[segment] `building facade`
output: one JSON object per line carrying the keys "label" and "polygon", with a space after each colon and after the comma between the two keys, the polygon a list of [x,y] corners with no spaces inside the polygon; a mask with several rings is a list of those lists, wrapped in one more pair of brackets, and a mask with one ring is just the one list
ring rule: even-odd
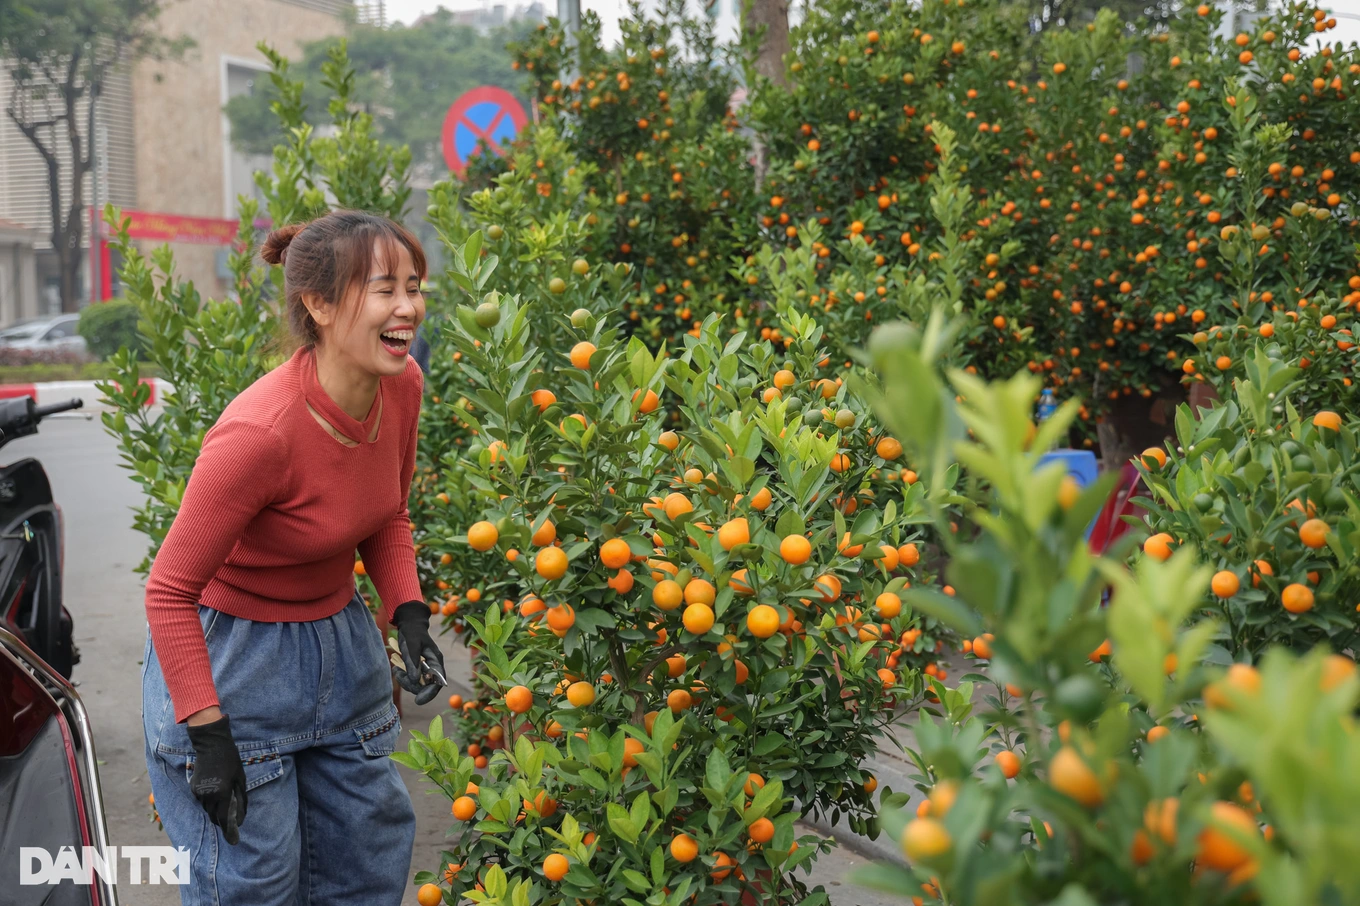
{"label": "building facade", "polygon": [[[175,61],[143,61],[132,71],[132,117],[136,140],[136,209],[186,218],[236,220],[238,194],[256,195],[252,172],[269,166],[269,156],[246,155],[232,148],[229,122],[222,109],[231,97],[253,91],[267,83],[268,64],[255,45],[263,39],[286,57],[299,58],[304,44],[342,33],[350,0],[195,0],[166,4],[158,22],[165,35],[189,35],[197,45]],[[194,229],[192,221],[168,220],[160,238],[170,242],[180,276],[193,280],[202,295],[219,297],[227,291],[226,246],[220,243],[220,233]]]}
{"label": "building facade", "polygon": [[[368,3],[357,11],[352,0],[164,0],[156,28],[168,37],[188,36],[194,45],[175,60],[142,60],[109,80],[95,110],[96,171],[85,176],[82,195],[91,212],[110,202],[132,213],[144,246],[170,242],[179,272],[207,296],[223,296],[229,287],[225,277],[226,244],[233,232],[225,224],[237,217],[237,194],[254,195],[253,170],[269,165],[269,157],[245,155],[232,148],[229,123],[222,109],[230,97],[255,90],[269,69],[256,44],[264,39],[285,56],[300,57],[303,44],[343,33],[348,16],[381,14],[381,4]],[[0,323],[60,310],[55,255],[52,248],[48,172],[40,153],[6,116],[0,118],[0,256]],[[82,303],[109,296],[109,270],[116,265],[99,245],[92,247],[86,221]],[[63,135],[53,135],[45,143],[58,150],[64,204],[69,204],[71,172],[69,148]],[[0,78],[0,110],[9,102],[10,79]],[[80,109],[77,117],[83,133],[87,109]]]}
{"label": "building facade", "polygon": [[23,318],[36,316],[39,312],[34,303],[38,298],[38,289],[35,246],[37,238],[37,231],[14,222],[0,220],[0,324],[6,325]]}
{"label": "building facade", "polygon": [[[459,5],[461,7],[450,11],[456,23],[473,28],[484,35],[497,28],[502,27],[517,19],[528,19],[532,21],[543,21],[546,17],[546,10],[542,2],[531,0],[509,7],[505,3],[492,0],[482,0],[478,6]],[[419,26],[427,17],[421,16],[412,21],[412,26]]]}

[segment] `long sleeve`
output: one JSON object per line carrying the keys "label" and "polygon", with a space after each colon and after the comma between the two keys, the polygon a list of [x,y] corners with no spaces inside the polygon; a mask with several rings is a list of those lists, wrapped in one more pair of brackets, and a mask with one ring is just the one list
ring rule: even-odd
{"label": "long sleeve", "polygon": [[251,519],[272,502],[288,471],[285,442],[271,427],[237,419],[218,422],[207,432],[176,516],[151,568],[146,588],[145,605],[154,647],[172,699],[177,723],[203,708],[219,704],[197,607],[203,591],[227,559]]}
{"label": "long sleeve", "polygon": [[408,502],[415,468],[421,398],[423,394],[423,374],[419,368],[408,370],[414,377],[414,407],[404,448],[400,479],[402,495],[399,510],[383,527],[358,545],[358,550],[379,597],[388,621],[396,607],[407,601],[424,600],[417,573]]}

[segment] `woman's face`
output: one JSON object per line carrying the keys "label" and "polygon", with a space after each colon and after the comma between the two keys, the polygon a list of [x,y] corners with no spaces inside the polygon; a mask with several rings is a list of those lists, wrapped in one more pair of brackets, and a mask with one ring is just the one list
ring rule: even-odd
{"label": "woman's face", "polygon": [[[323,333],[322,343],[331,347],[357,367],[379,376],[401,374],[405,368],[416,330],[425,317],[425,304],[420,289],[420,276],[416,271],[409,251],[403,244],[378,239],[373,252],[373,273],[358,290],[357,312],[346,311],[338,318],[330,318],[331,325],[319,325]],[[340,306],[329,306],[334,311]]]}

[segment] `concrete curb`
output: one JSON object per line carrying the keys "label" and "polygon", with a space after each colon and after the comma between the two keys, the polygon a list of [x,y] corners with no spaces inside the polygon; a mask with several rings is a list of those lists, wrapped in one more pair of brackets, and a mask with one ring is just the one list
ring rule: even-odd
{"label": "concrete curb", "polygon": [[[8,399],[31,395],[37,405],[48,405],[76,398],[81,398],[86,407],[107,407],[108,403],[96,386],[96,381],[58,381],[26,384],[0,384],[0,399]],[[140,382],[150,388],[150,395],[146,405],[153,405],[163,398],[165,393],[173,390],[172,385],[160,378],[142,378]]]}

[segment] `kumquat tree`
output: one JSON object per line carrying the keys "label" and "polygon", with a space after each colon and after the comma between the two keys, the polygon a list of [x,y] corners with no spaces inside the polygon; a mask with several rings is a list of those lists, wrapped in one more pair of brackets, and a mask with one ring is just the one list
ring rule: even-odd
{"label": "kumquat tree", "polygon": [[[1205,654],[1223,630],[1200,606],[1205,592],[1226,592],[1223,575],[1201,561],[1193,543],[1165,556],[1144,556],[1133,566],[1088,552],[1082,530],[1104,495],[1103,482],[1083,491],[1056,466],[1038,467],[1037,456],[1075,414],[1071,402],[1037,431],[1017,402],[1031,398],[1037,381],[1026,375],[991,384],[955,370],[942,381],[932,363],[949,334],[940,317],[921,330],[886,329],[872,341],[884,385],[875,407],[922,465],[922,482],[929,485],[937,467],[956,459],[987,480],[992,492],[976,516],[977,534],[948,543],[946,577],[958,587],[955,599],[921,588],[903,593],[905,605],[939,615],[974,638],[973,654],[1001,693],[978,708],[966,683],[941,693],[949,719],[923,712],[916,727],[918,784],[926,794],[912,815],[899,810],[907,796],[884,797],[884,827],[899,838],[910,867],[878,866],[861,877],[892,891],[912,890],[915,903],[1271,902],[1352,902],[1360,891],[1348,826],[1359,789],[1351,773],[1359,738],[1353,717],[1360,686],[1352,659],[1309,644],[1326,634],[1294,635],[1296,653],[1274,644],[1228,666]],[[904,401],[923,397],[935,401],[907,417]],[[1114,591],[1109,609],[1100,607],[1100,588]]]}
{"label": "kumquat tree", "polygon": [[[950,634],[903,609],[898,591],[922,579],[921,488],[900,464],[902,450],[842,382],[817,377],[822,330],[810,316],[779,307],[779,327],[790,343],[750,342],[713,314],[676,349],[655,354],[609,325],[607,304],[619,267],[571,263],[580,290],[506,276],[522,293],[479,292],[506,261],[544,261],[544,255],[517,254],[509,232],[486,247],[479,231],[453,250],[453,281],[469,291],[449,337],[469,385],[451,413],[478,432],[459,465],[484,516],[456,538],[458,571],[491,606],[461,615],[472,631],[482,701],[465,703],[477,739],[462,748],[438,725],[412,744],[402,763],[427,773],[454,799],[453,814],[467,828],[429,883],[446,882],[449,898],[504,882],[611,900],[655,883],[717,903],[739,896],[808,896],[791,871],[830,843],[794,837],[793,820],[802,813],[843,816],[868,833],[876,780],[860,767],[886,738],[895,706],[924,698],[924,673],[948,675],[936,661]],[[674,400],[676,420],[662,410],[661,399]],[[462,557],[463,544],[487,556]]]}
{"label": "kumquat tree", "polygon": [[[1163,29],[1123,24],[1107,10],[1085,25],[1030,37],[1020,10],[993,2],[941,2],[878,9],[852,2],[816,4],[793,34],[788,88],[761,83],[748,114],[773,152],[762,216],[769,243],[787,242],[811,216],[825,229],[820,266],[845,284],[809,303],[841,307],[846,343],[863,342],[873,324],[903,313],[903,293],[914,279],[946,264],[949,232],[980,247],[959,272],[964,305],[973,315],[960,337],[986,376],[1007,376],[1020,366],[1042,375],[1059,396],[1079,396],[1086,406],[1076,425],[1089,441],[1105,426],[1104,453],[1131,454],[1123,423],[1161,396],[1177,402],[1185,374],[1223,373],[1242,362],[1222,343],[1204,360],[1179,336],[1186,326],[1237,321],[1254,332],[1303,301],[1317,301],[1292,314],[1299,327],[1280,337],[1290,356],[1322,364],[1351,397],[1346,323],[1359,290],[1350,209],[1360,157],[1354,87],[1360,68],[1354,47],[1314,44],[1336,21],[1303,4],[1263,18],[1225,40],[1214,36],[1227,12],[1207,4],[1185,9]],[[936,120],[958,135],[961,178],[970,208],[966,222],[941,218],[929,182],[940,167]],[[857,271],[854,236],[873,249],[875,271]],[[1305,325],[1330,316],[1311,339],[1294,338]],[[1222,243],[1239,246],[1231,262],[1218,255]]]}
{"label": "kumquat tree", "polygon": [[729,270],[733,257],[753,254],[758,240],[752,217],[754,181],[749,160],[753,151],[731,108],[741,64],[735,49],[717,45],[711,21],[686,18],[684,0],[664,0],[651,16],[636,8],[621,20],[622,42],[610,50],[602,45],[599,17],[588,11],[570,41],[557,21],[541,28],[531,41],[511,47],[515,66],[529,72],[547,126],[569,135],[578,158],[594,166],[585,180],[589,190],[607,202],[605,233],[590,251],[608,261],[628,262],[633,268],[633,287],[623,304],[632,329],[654,344],[674,334],[697,329],[707,312],[740,306],[746,294],[735,292]]}

